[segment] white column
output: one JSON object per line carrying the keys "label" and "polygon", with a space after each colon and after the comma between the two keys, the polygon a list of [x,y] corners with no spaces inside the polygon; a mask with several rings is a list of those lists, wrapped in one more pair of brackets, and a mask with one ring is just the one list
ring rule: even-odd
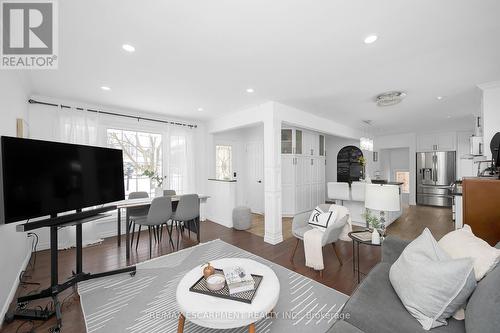
{"label": "white column", "polygon": [[265,234],[264,241],[271,244],[277,244],[283,241],[282,228],[281,173],[281,157],[280,153],[281,141],[281,120],[276,117],[276,113],[274,108],[264,116],[264,178],[265,218]]}
{"label": "white column", "polygon": [[483,136],[484,148],[484,153],[488,158],[492,157],[490,146],[491,140],[496,133],[500,131],[500,81],[493,82],[479,85],[482,90],[482,112],[484,132]]}

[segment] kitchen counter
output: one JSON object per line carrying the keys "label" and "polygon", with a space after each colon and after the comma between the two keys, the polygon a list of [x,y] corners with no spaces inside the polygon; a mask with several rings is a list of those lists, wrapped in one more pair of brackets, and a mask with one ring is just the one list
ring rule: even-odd
{"label": "kitchen counter", "polygon": [[[368,183],[360,182],[354,182],[349,185],[347,183],[337,182],[327,182],[327,197],[329,201],[336,202],[349,210],[351,219],[353,224],[364,227],[366,226],[366,222],[364,214],[366,213],[365,202],[365,185]],[[402,203],[401,186],[404,183],[396,182],[387,182],[385,183],[379,183],[374,185],[385,186],[398,186],[399,190],[400,210],[396,212],[386,212],[386,227],[388,226],[402,215],[403,206]],[[379,216],[379,211],[371,210],[373,214]]]}
{"label": "kitchen counter", "polygon": [[403,182],[399,182],[389,181],[382,179],[373,179],[370,181],[374,184],[392,185],[401,185],[405,184]]}

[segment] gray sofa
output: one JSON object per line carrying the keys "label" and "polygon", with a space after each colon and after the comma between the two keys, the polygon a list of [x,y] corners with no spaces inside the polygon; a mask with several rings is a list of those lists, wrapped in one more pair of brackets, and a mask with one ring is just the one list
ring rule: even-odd
{"label": "gray sofa", "polygon": [[[399,299],[392,286],[389,279],[389,269],[409,242],[392,237],[388,237],[384,242],[382,248],[382,262],[376,265],[361,283],[343,308],[342,313],[344,319],[336,322],[327,333],[406,333],[418,333],[429,332],[422,329],[418,321],[409,314]],[[430,332],[441,333],[462,332],[473,333],[487,333],[500,332],[500,264],[495,269],[479,282],[467,305],[466,312],[466,317],[464,321],[458,321],[452,318],[448,319],[448,325],[431,329]],[[418,286],[415,286],[415,292],[418,292]],[[500,249],[500,242],[496,247]]]}

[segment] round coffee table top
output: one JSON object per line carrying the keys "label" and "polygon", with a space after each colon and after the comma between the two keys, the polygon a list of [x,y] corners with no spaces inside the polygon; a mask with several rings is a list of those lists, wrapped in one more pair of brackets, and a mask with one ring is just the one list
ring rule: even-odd
{"label": "round coffee table top", "polygon": [[253,260],[241,258],[224,258],[226,259],[215,260],[210,262],[213,267],[220,268],[231,266],[239,266],[245,269],[246,273],[260,275],[264,276],[251,304],[201,294],[189,291],[190,287],[201,277],[203,268],[199,266],[195,267],[182,278],[177,288],[176,296],[180,311],[188,320],[202,327],[218,329],[225,329],[241,327],[249,325],[258,321],[266,316],[273,310],[277,303],[280,291],[280,284],[276,275],[272,269],[264,265]]}

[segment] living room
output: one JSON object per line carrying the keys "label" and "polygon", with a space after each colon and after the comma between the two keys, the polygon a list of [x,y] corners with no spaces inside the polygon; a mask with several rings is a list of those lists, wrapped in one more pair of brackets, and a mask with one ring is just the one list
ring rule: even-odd
{"label": "living room", "polygon": [[[495,1],[394,1],[380,3],[327,1],[153,2],[78,0],[68,2],[45,0],[39,2],[2,1],[2,34],[0,78],[0,135],[2,139],[0,209],[0,296],[2,332],[219,332],[407,332],[497,332],[500,322],[499,268],[500,252],[499,170],[500,164],[500,45],[491,38],[500,32],[500,4]],[[251,290],[231,293],[231,280],[250,276]]]}

